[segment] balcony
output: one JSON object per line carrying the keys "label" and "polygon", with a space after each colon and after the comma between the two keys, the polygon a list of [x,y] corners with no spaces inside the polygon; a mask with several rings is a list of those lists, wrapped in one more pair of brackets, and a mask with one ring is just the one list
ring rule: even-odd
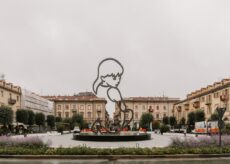
{"label": "balcony", "polygon": [[8,104],[13,105],[16,103],[16,100],[11,98],[8,99]]}
{"label": "balcony", "polygon": [[181,112],[182,111],[182,107],[180,106],[177,107],[177,112]]}
{"label": "balcony", "polygon": [[224,94],[220,96],[220,100],[224,102],[226,102],[230,99],[229,98],[228,94]]}
{"label": "balcony", "polygon": [[193,107],[196,109],[200,107],[200,102],[197,102],[197,101],[193,103]]}
{"label": "balcony", "polygon": [[153,113],[153,109],[151,107],[149,110],[150,113]]}
{"label": "balcony", "polygon": [[210,105],[212,104],[212,100],[211,99],[207,99],[205,103],[205,105],[209,106]]}

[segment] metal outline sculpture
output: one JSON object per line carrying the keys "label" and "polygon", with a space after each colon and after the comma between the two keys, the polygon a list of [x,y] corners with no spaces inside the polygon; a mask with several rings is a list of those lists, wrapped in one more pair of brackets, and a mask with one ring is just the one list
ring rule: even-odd
{"label": "metal outline sculpture", "polygon": [[[127,127],[133,119],[133,110],[127,108],[127,107],[120,91],[118,87],[120,83],[121,79],[122,76],[124,72],[124,68],[121,63],[117,60],[113,58],[106,58],[99,63],[97,70],[97,77],[93,84],[92,89],[93,87],[93,92],[97,95],[99,87],[109,88],[107,90],[107,96],[111,102],[112,102],[116,103],[119,108],[119,112],[118,113],[115,117],[121,116],[121,112],[123,112],[124,117],[122,125],[118,125],[121,126],[120,130],[121,130]],[[103,65],[109,64],[107,63],[109,62],[113,62],[111,63],[116,65],[113,65],[119,69],[119,71],[118,72],[106,73],[102,77],[101,73]],[[94,133],[98,133],[98,131],[102,134],[101,130],[99,129],[104,127],[101,124],[101,120],[98,118],[93,124],[91,128],[91,129]],[[115,81],[116,80],[115,84],[111,84],[110,82],[106,81],[106,78],[111,78]],[[119,96],[119,100],[116,100],[116,99],[112,97],[111,92],[113,92],[117,95]],[[126,113],[128,113],[131,112],[131,117],[127,122],[126,117]],[[97,124],[98,124],[101,126],[95,130],[94,126]],[[116,79],[119,78],[119,80]],[[106,132],[109,133],[109,131]]]}

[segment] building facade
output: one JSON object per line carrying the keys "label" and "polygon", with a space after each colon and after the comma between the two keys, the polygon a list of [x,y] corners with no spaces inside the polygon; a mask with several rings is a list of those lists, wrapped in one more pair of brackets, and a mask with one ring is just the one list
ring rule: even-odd
{"label": "building facade", "polygon": [[[179,101],[179,98],[158,97],[132,97],[130,98],[124,98],[125,103],[128,109],[132,109],[133,111],[133,121],[132,121],[130,126],[132,127],[135,125],[133,124],[139,125],[139,124],[142,114],[147,113],[151,113],[153,116],[155,121],[156,120],[162,121],[163,117],[169,116],[167,117],[169,117],[173,115],[173,107],[175,103]],[[116,105],[115,107],[114,120],[124,118],[124,117],[122,114],[120,117],[116,118],[117,113],[118,115],[119,108],[117,104]],[[131,118],[131,114],[130,113],[125,117],[129,120]]]}
{"label": "building facade", "polygon": [[21,106],[22,109],[26,109],[31,110],[35,113],[40,113],[40,112],[44,114],[45,116],[50,115],[54,115],[54,106],[53,102],[46,99],[32,92],[25,89],[22,89]]}
{"label": "building facade", "polygon": [[229,108],[230,102],[229,103],[230,83],[230,79],[223,79],[222,81],[218,82],[216,82],[212,85],[208,85],[207,87],[203,88],[202,88],[187,95],[187,98],[175,104],[174,109],[174,114],[178,122],[183,116],[187,121],[187,116],[189,112],[195,111],[199,109],[203,110],[205,114],[207,120],[210,118],[213,113],[215,113],[217,107],[227,107],[227,111],[225,112],[224,119],[226,120],[230,120],[230,112]]}
{"label": "building facade", "polygon": [[102,124],[105,125],[108,118],[109,117],[105,107],[107,102],[104,98],[100,98],[94,95],[93,93],[89,92],[83,92],[76,95],[70,96],[44,96],[44,98],[46,98],[54,102],[54,112],[56,117],[66,118],[70,118],[75,114],[81,114],[86,122],[90,125],[98,118],[102,119]]}
{"label": "building facade", "polygon": [[19,86],[15,86],[11,83],[8,83],[4,80],[0,80],[0,106],[7,106],[11,107],[14,113],[14,120],[12,121],[15,121],[15,114],[17,110],[21,108],[21,93],[22,95],[21,88]]}

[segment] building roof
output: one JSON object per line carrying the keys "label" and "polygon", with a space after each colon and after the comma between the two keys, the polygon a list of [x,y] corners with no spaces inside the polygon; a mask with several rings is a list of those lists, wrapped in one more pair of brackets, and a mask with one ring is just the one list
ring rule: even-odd
{"label": "building roof", "polygon": [[224,89],[230,87],[230,78],[226,78],[220,81],[221,82],[216,82],[211,85],[209,85],[206,87],[204,87],[198,90],[192,92],[188,94],[187,93],[187,98],[183,100],[182,100],[175,104],[176,105],[187,101],[196,98],[207,95],[208,94]]}
{"label": "building roof", "polygon": [[58,101],[102,101],[107,102],[105,98],[100,98],[96,96],[96,95],[91,92],[80,92],[80,93],[72,95],[73,96],[68,95],[64,95],[52,96],[41,96],[49,100],[57,102]]}
{"label": "building roof", "polygon": [[181,100],[178,98],[161,97],[130,97],[128,98],[124,98],[125,101],[140,102],[177,102]]}
{"label": "building roof", "polygon": [[21,94],[21,87],[20,86],[16,86],[11,83],[8,83],[4,80],[0,80],[0,88],[2,88],[15,93],[20,94]]}

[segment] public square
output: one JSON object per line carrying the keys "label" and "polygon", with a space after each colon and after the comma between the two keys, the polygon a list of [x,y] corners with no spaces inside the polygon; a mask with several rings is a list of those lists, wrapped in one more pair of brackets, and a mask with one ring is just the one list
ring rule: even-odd
{"label": "public square", "polygon": [[[177,137],[179,136],[184,138],[184,134],[165,133],[164,135],[158,134],[151,132],[151,140],[139,141],[132,141],[126,142],[128,141],[122,142],[103,142],[87,141],[83,141],[73,140],[73,135],[72,133],[60,135],[62,134],[55,132],[50,133],[48,132],[49,133],[39,134],[29,134],[27,137],[37,136],[42,139],[45,143],[49,143],[51,148],[52,147],[56,148],[59,147],[64,147],[66,148],[70,147],[83,146],[94,148],[111,148],[130,147],[150,148],[155,147],[166,147],[170,145],[172,136],[173,137]],[[194,135],[188,134],[187,133],[187,137],[194,137]],[[17,138],[25,137],[22,135],[18,136],[13,136]]]}

